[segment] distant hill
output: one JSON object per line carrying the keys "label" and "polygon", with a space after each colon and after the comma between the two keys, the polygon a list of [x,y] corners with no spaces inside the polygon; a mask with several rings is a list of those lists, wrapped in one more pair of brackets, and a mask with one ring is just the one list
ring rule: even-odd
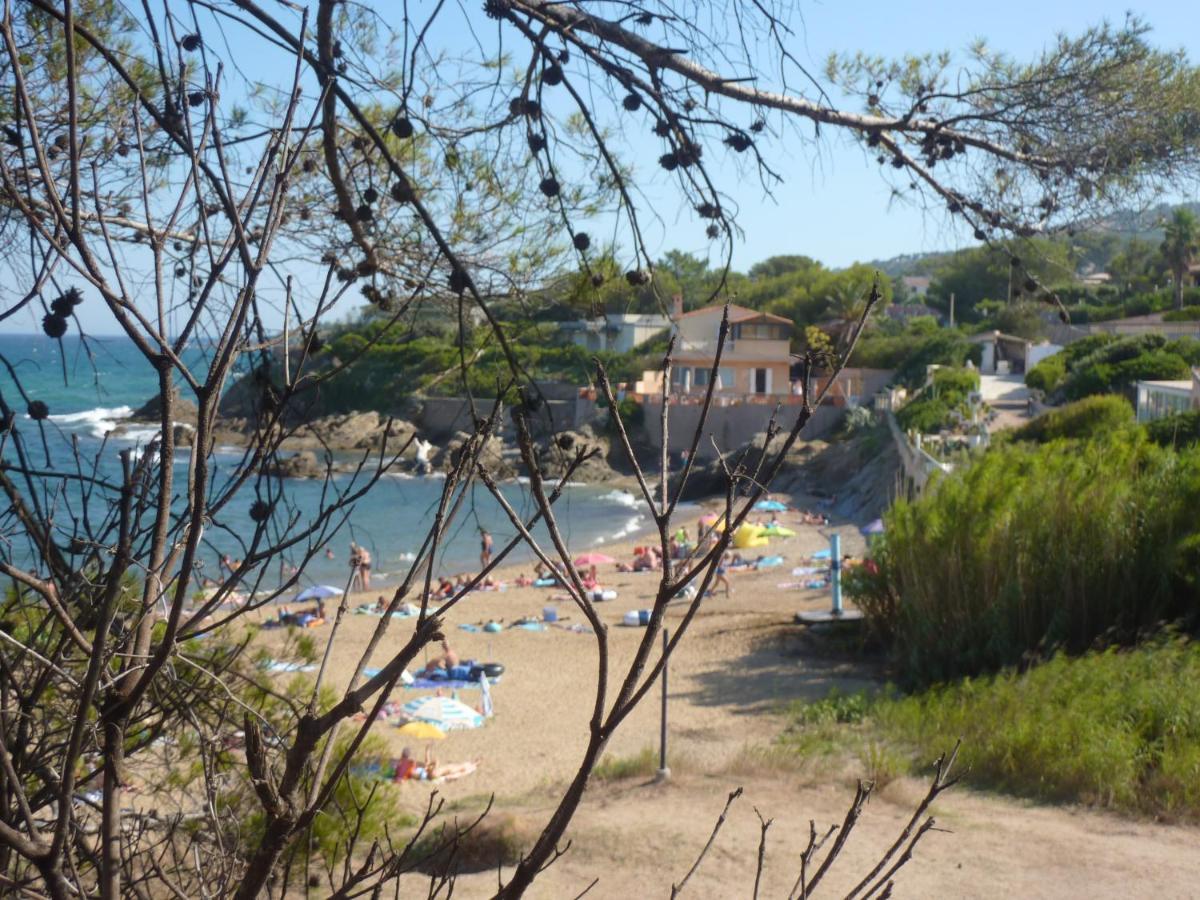
{"label": "distant hill", "polygon": [[[1103,270],[1110,256],[1131,239],[1138,239],[1156,246],[1163,238],[1162,223],[1178,208],[1190,209],[1200,219],[1200,201],[1180,204],[1160,204],[1141,210],[1122,210],[1069,238],[1062,234],[1057,240],[1070,240],[1076,249],[1076,257],[1081,265],[1086,265],[1097,270]],[[953,254],[952,250],[943,252],[902,254],[883,260],[872,260],[867,264],[892,277],[931,274],[942,260]]]}

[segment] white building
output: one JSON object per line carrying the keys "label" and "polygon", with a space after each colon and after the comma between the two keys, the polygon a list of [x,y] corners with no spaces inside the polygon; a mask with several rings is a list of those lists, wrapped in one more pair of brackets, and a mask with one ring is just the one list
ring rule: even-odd
{"label": "white building", "polygon": [[1193,409],[1193,379],[1185,380],[1141,381],[1136,382],[1137,405],[1137,422],[1147,422]]}
{"label": "white building", "polygon": [[610,313],[593,319],[560,323],[560,329],[570,335],[573,343],[593,351],[628,352],[671,326],[670,320],[663,315]]}
{"label": "white building", "polygon": [[1003,334],[997,330],[976,335],[971,340],[982,345],[982,355],[979,369],[982,374],[1025,374],[1042,360],[1059,352],[1063,347],[1044,340],[1036,343],[1027,339]]}

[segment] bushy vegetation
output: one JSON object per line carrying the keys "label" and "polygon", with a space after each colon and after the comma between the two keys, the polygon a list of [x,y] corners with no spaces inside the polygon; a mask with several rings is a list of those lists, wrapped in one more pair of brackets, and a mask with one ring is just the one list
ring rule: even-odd
{"label": "bushy vegetation", "polygon": [[1183,379],[1190,376],[1190,366],[1200,359],[1200,341],[1186,338],[1168,342],[1164,335],[1154,334],[1119,337],[1104,334],[1091,336],[1068,346],[1061,352],[1038,363],[1026,376],[1026,385],[1043,391],[1047,396],[1055,399],[1076,400],[1093,394],[1124,393],[1132,399],[1133,386],[1137,380],[1168,380]]}
{"label": "bushy vegetation", "polygon": [[1111,395],[1100,395],[1086,398],[1046,412],[1021,427],[1010,432],[1000,432],[1012,440],[1042,443],[1065,439],[1077,440],[1103,437],[1117,433],[1134,424],[1134,412],[1131,404],[1122,397]]}
{"label": "bushy vegetation", "polygon": [[1199,612],[1200,539],[1195,513],[1200,503],[1200,452],[1177,453],[1154,446],[1135,428],[1104,440],[1040,446],[1019,443],[994,449],[975,463],[940,480],[917,501],[899,501],[886,516],[886,539],[875,545],[876,574],[863,569],[846,583],[875,633],[891,650],[905,683],[926,683],[995,670],[1062,649],[1077,654],[1100,642],[1132,642],[1172,620],[1195,621]]}
{"label": "bushy vegetation", "polygon": [[914,430],[924,433],[935,433],[953,422],[956,416],[969,414],[968,394],[978,391],[980,383],[978,372],[972,369],[958,368],[942,368],[935,371],[929,384],[896,414],[898,423],[904,430]]}
{"label": "bushy vegetation", "polygon": [[958,330],[939,328],[933,317],[922,317],[913,320],[901,330],[894,331],[884,326],[867,333],[860,339],[850,360],[850,365],[869,368],[892,369],[896,370],[895,381],[915,389],[924,383],[928,365],[961,367],[969,360],[977,365],[980,360],[980,349]]}
{"label": "bushy vegetation", "polygon": [[[1127,651],[1114,649],[1072,657],[1062,654],[1023,672],[1012,667],[994,676],[964,680],[902,696],[891,690],[875,697],[835,694],[826,700],[797,707],[783,745],[809,755],[875,747],[917,768],[962,737],[961,759],[967,782],[1042,800],[1089,803],[1157,817],[1200,819],[1200,692],[1200,645],[1170,636]],[[860,755],[865,763],[881,752]]]}
{"label": "bushy vegetation", "polygon": [[884,733],[912,746],[927,760],[959,736],[963,738],[962,760],[973,781],[1041,799],[1090,803],[1149,814],[1195,818],[1200,816],[1200,656],[1200,645],[1171,639],[1127,651],[1110,650],[1073,659],[1063,654],[1026,672],[1010,670],[991,678],[963,682],[875,705],[871,714]]}
{"label": "bushy vegetation", "polygon": [[1200,409],[1164,417],[1146,424],[1146,430],[1150,439],[1160,446],[1181,448],[1200,443]]}

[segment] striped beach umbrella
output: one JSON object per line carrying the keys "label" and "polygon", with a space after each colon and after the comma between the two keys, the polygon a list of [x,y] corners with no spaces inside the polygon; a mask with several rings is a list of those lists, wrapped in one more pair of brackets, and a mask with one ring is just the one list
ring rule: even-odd
{"label": "striped beach umbrella", "polygon": [[459,700],[450,697],[428,696],[405,703],[401,710],[408,718],[431,723],[443,731],[479,728],[484,724],[484,718],[479,713]]}

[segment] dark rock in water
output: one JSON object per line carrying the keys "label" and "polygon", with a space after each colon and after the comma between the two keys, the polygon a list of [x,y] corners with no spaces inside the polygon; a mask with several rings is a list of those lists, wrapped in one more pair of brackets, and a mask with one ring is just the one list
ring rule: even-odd
{"label": "dark rock in water", "polygon": [[[495,478],[505,479],[513,477],[516,472],[500,438],[492,434],[488,440],[479,456],[479,463]],[[449,472],[455,465],[464,446],[471,437],[470,433],[459,431],[451,439],[432,453],[429,460],[436,470]]]}
{"label": "dark rock in water", "polygon": [[268,467],[268,473],[272,475],[287,478],[323,478],[326,473],[326,466],[319,460],[314,452],[306,450],[288,456],[279,458],[274,464]]}
{"label": "dark rock in water", "polygon": [[176,422],[172,430],[174,443],[178,447],[190,445],[195,435],[195,428],[189,424]]}
{"label": "dark rock in water", "polygon": [[[173,422],[195,425],[197,421],[198,411],[197,406],[189,400],[180,396],[176,390],[174,393]],[[156,394],[140,407],[133,412],[131,418],[140,421],[148,421],[157,423],[161,421],[162,399],[161,395]]]}
{"label": "dark rock in water", "polygon": [[538,466],[544,476],[550,478],[558,478],[565,474],[580,451],[598,449],[599,453],[586,460],[572,474],[572,480],[590,483],[600,483],[617,478],[618,474],[609,463],[610,448],[608,439],[596,436],[590,427],[585,426],[585,430],[575,431],[561,431],[552,437],[540,442],[537,449]]}
{"label": "dark rock in water", "polygon": [[382,446],[386,436],[388,452],[398,452],[414,429],[409,423],[398,420],[389,421],[377,412],[371,411],[330,415],[315,419],[299,427],[285,442],[289,449],[316,449],[354,450],[377,449]]}

